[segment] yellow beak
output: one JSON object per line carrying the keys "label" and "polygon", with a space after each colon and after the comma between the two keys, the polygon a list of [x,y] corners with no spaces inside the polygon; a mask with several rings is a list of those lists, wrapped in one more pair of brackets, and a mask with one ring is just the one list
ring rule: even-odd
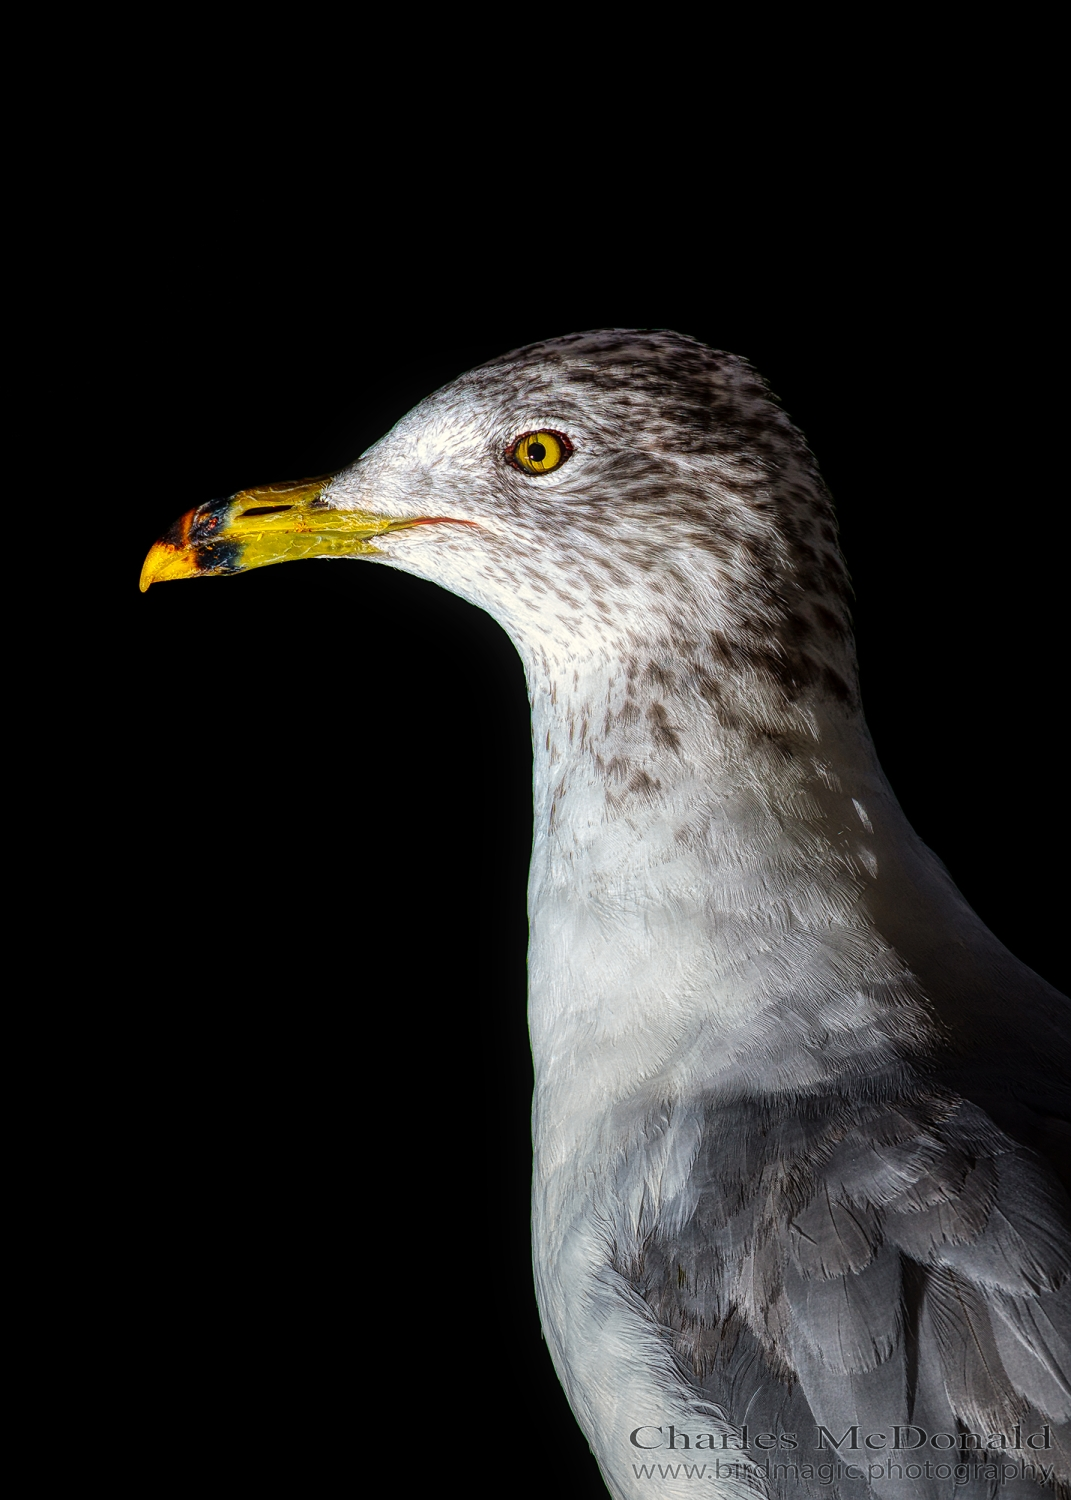
{"label": "yellow beak", "polygon": [[379,551],[369,540],[377,535],[447,518],[392,518],[361,511],[333,509],[321,497],[334,476],[326,475],[318,478],[244,490],[225,500],[209,502],[185,514],[150,550],[141,573],[140,588],[143,593],[155,582],[217,574],[232,574],[290,560],[321,556],[375,555]]}

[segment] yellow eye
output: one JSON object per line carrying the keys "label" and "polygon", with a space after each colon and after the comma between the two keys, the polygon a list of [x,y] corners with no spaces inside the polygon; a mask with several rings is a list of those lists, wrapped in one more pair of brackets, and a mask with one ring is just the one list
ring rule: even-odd
{"label": "yellow eye", "polygon": [[547,473],[557,468],[569,457],[573,450],[572,445],[564,434],[545,430],[541,430],[522,435],[506,451],[506,458],[528,473],[535,474]]}

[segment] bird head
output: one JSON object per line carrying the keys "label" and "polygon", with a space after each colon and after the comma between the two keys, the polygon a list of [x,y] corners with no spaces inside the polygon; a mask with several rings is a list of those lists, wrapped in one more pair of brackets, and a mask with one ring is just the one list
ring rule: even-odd
{"label": "bird head", "polygon": [[621,657],[643,640],[673,639],[718,668],[766,674],[790,692],[822,680],[851,692],[847,582],[827,493],[804,441],[748,361],[663,330],[603,330],[536,343],[479,366],[427,398],[345,471],[316,479],[249,490],[199,506],[182,517],[148,554],[140,583],[231,573],[308,557],[364,557],[429,579],[487,609],[510,632],[526,660],[535,655],[575,664],[587,657]]}

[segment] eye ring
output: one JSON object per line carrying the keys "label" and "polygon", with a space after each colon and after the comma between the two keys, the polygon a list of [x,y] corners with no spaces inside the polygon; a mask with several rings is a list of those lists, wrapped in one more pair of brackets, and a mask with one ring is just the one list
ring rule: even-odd
{"label": "eye ring", "polygon": [[506,448],[504,456],[513,466],[530,475],[536,476],[557,470],[574,452],[573,444],[564,433],[548,428],[541,428],[521,434]]}

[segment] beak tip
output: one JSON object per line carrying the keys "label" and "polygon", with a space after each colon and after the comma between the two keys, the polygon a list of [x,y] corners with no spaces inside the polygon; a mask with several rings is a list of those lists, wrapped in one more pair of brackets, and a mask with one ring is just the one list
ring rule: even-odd
{"label": "beak tip", "polygon": [[160,544],[156,543],[150,550],[144,561],[139,578],[139,592],[145,594],[161,572]]}
{"label": "beak tip", "polygon": [[191,548],[178,548],[167,542],[158,541],[153,545],[145,559],[139,581],[139,591],[144,594],[154,582],[196,576],[199,570]]}

